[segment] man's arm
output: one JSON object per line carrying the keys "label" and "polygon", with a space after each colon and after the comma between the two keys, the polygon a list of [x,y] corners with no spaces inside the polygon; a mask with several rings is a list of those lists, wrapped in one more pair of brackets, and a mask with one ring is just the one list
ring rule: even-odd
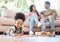
{"label": "man's arm", "polygon": [[46,11],[41,11],[40,14],[43,19],[44,17],[44,12]]}
{"label": "man's arm", "polygon": [[57,13],[56,11],[55,11],[53,11],[52,16],[54,16],[56,19]]}

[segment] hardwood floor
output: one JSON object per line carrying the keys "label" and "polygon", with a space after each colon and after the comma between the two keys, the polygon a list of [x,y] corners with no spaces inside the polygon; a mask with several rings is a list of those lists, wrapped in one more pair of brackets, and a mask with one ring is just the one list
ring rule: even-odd
{"label": "hardwood floor", "polygon": [[[60,35],[60,32],[57,32],[54,34],[59,35]],[[4,32],[0,32],[0,35],[4,34],[2,33]],[[23,33],[26,34],[28,35],[30,33],[26,32],[28,33]]]}

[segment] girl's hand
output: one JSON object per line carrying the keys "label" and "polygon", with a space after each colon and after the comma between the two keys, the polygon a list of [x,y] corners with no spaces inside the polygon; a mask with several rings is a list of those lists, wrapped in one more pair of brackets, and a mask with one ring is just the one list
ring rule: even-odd
{"label": "girl's hand", "polygon": [[23,36],[23,33],[19,33],[21,34],[16,34],[16,36]]}

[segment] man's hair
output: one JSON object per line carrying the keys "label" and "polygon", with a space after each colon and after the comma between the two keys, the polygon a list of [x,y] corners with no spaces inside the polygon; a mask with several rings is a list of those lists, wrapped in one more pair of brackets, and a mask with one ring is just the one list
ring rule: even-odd
{"label": "man's hair", "polygon": [[25,15],[23,13],[19,12],[17,14],[16,12],[15,20],[22,19],[24,22],[25,20]]}
{"label": "man's hair", "polygon": [[45,2],[45,3],[50,6],[50,2],[48,1]]}

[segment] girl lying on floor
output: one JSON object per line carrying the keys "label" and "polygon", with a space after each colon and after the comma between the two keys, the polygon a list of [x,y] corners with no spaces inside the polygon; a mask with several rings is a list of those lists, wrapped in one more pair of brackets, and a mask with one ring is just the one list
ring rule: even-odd
{"label": "girl lying on floor", "polygon": [[15,25],[9,29],[6,33],[7,35],[12,36],[19,36],[23,35],[22,27],[23,23],[25,20],[25,15],[22,13],[16,13],[15,20]]}

